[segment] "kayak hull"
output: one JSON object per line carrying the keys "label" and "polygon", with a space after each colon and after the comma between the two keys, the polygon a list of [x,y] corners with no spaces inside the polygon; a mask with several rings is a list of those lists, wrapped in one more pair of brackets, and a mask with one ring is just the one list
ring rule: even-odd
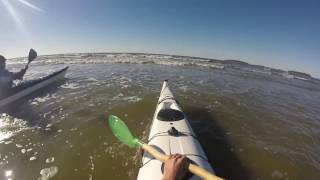
{"label": "kayak hull", "polygon": [[[168,155],[177,153],[187,156],[189,160],[194,163],[210,172],[214,173],[214,172],[202,148],[185,115],[181,109],[177,101],[168,86],[167,81],[165,81],[162,88],[159,99],[154,116],[151,128],[149,135],[148,144],[154,147],[163,153]],[[139,171],[137,180],[158,179],[162,179],[163,175],[164,164],[158,160],[154,159],[151,155],[146,152],[144,152],[142,160],[142,165]],[[193,180],[200,179],[197,176],[189,174],[188,178]]]}
{"label": "kayak hull", "polygon": [[8,97],[4,98],[0,100],[0,108],[10,104],[16,101],[33,93],[34,92],[46,87],[51,84],[59,81],[63,79],[64,79],[65,75],[67,71],[68,67],[63,68],[63,69],[53,73],[52,74],[42,78],[35,80],[34,80],[31,82],[25,83],[14,88],[13,91],[17,91],[16,92]]}

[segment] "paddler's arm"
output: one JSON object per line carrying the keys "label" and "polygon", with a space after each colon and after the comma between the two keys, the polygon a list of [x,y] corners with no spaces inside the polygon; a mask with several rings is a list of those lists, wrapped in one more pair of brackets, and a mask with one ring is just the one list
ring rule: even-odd
{"label": "paddler's arm", "polygon": [[28,68],[30,63],[37,57],[37,53],[34,49],[30,49],[28,57],[28,62],[25,68],[21,70],[19,71],[21,72],[14,73],[14,80],[18,79],[22,80]]}
{"label": "paddler's arm", "polygon": [[28,68],[30,63],[37,57],[37,53],[34,49],[30,49],[28,57],[28,62],[25,68],[21,70],[19,71],[21,72],[14,73],[14,80],[18,79],[22,80],[24,75],[26,72]]}
{"label": "paddler's arm", "polygon": [[27,65],[23,70],[22,68],[19,72],[13,73],[12,72],[13,78],[13,80],[19,80],[17,79],[22,80],[23,78],[23,77],[25,74],[28,68],[28,63]]}

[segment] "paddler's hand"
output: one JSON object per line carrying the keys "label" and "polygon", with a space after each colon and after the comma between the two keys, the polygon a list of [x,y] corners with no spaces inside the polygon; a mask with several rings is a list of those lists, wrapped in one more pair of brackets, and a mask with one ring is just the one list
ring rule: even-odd
{"label": "paddler's hand", "polygon": [[164,173],[163,180],[180,180],[183,178],[187,171],[187,159],[185,156],[178,154],[173,154],[175,155],[170,155],[169,159],[165,162],[164,169]]}

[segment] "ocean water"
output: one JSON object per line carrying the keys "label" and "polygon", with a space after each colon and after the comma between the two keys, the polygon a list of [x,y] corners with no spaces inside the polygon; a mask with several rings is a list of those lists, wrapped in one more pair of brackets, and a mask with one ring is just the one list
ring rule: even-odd
{"label": "ocean water", "polygon": [[[26,76],[26,80],[49,74],[66,66],[70,67],[65,80],[42,90],[0,111],[0,179],[82,179],[86,180],[103,179],[136,179],[141,161],[141,152],[136,149],[130,149],[116,140],[107,126],[107,117],[111,114],[121,117],[136,135],[146,141],[163,80],[168,79],[170,87],[181,104],[211,163],[218,175],[227,179],[284,179],[320,179],[320,81],[315,79],[309,80],[295,79],[284,72],[274,75],[269,68],[255,69],[251,67],[233,66],[208,59],[163,55],[137,54],[65,54],[39,57],[31,66]],[[25,59],[14,59],[9,62],[8,69],[15,71],[25,64]]]}

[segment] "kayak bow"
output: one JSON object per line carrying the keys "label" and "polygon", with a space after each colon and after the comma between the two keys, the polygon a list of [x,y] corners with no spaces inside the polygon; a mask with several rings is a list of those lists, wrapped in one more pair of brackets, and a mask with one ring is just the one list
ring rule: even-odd
{"label": "kayak bow", "polygon": [[[214,173],[214,172],[197,138],[183,112],[179,106],[177,101],[169,88],[167,81],[164,81],[154,116],[153,121],[150,132],[148,141],[148,145],[167,155],[174,154],[181,154],[186,156],[192,163],[205,169],[209,172]],[[156,159],[147,152],[145,151],[143,155],[142,161],[142,165],[139,171],[138,180],[151,180],[162,179],[164,167],[164,163]],[[187,173],[185,179],[195,180],[200,178],[190,173]]]}

